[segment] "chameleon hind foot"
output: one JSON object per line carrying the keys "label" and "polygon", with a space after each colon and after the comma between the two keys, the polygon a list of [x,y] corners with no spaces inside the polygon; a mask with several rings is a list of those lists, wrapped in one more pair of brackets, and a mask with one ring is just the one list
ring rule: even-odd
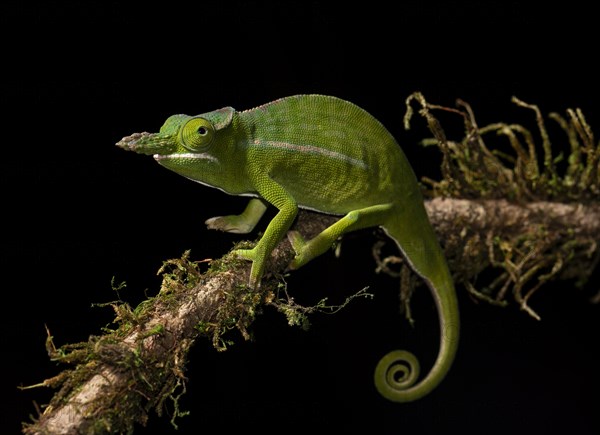
{"label": "chameleon hind foot", "polygon": [[288,267],[291,271],[297,269],[308,262],[302,257],[306,257],[303,254],[307,245],[306,241],[302,235],[297,231],[293,230],[287,232],[287,237],[292,247],[296,254],[294,258],[290,263]]}

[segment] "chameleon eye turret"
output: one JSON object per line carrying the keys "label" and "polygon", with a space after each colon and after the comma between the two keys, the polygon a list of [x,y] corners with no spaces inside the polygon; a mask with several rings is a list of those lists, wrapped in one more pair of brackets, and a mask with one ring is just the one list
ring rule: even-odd
{"label": "chameleon eye turret", "polygon": [[182,128],[179,135],[182,146],[190,151],[206,151],[214,139],[215,130],[211,122],[203,118],[191,118]]}

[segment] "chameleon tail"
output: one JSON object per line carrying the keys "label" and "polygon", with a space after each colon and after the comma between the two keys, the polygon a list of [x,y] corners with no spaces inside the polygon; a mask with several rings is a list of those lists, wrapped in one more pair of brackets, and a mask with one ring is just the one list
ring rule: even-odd
{"label": "chameleon tail", "polygon": [[432,391],[443,379],[451,367],[457,350],[459,338],[459,314],[456,294],[451,276],[443,252],[440,247],[433,229],[429,222],[425,208],[420,205],[409,210],[405,209],[395,214],[394,220],[383,225],[389,236],[395,240],[412,269],[424,279],[429,287],[437,308],[440,327],[440,345],[437,359],[428,374],[416,384],[419,377],[419,364],[417,358],[410,352],[398,350],[386,354],[377,364],[374,375],[375,385],[380,394],[389,400],[396,402],[407,402],[417,400]]}

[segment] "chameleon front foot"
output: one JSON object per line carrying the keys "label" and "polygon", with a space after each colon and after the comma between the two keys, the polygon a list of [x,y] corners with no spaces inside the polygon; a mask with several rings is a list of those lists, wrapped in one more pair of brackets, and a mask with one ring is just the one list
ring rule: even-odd
{"label": "chameleon front foot", "polygon": [[237,234],[246,234],[252,231],[255,226],[245,220],[239,215],[231,215],[229,216],[219,216],[211,218],[206,220],[205,223],[208,229],[217,230]]}
{"label": "chameleon front foot", "polygon": [[257,198],[252,198],[249,202],[245,209],[241,214],[237,215],[219,216],[211,218],[205,221],[208,228],[237,234],[246,234],[252,231],[264,213],[267,207],[264,201]]}

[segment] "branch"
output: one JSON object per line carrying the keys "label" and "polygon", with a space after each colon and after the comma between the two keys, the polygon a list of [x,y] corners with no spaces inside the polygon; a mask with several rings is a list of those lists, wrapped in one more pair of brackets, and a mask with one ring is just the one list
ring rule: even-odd
{"label": "branch", "polygon": [[[44,386],[61,387],[38,420],[23,431],[27,434],[80,434],[94,432],[130,432],[136,423],[145,424],[149,410],[155,409],[159,415],[167,402],[172,401],[175,409],[174,418],[178,416],[177,397],[185,391],[186,379],[184,375],[188,350],[199,336],[211,339],[216,348],[223,350],[227,344],[223,334],[236,327],[247,339],[247,329],[263,306],[270,305],[283,310],[285,302],[278,300],[276,275],[282,274],[293,253],[288,241],[284,241],[275,249],[270,269],[271,275],[257,293],[245,287],[250,263],[234,261],[228,255],[214,263],[211,270],[202,275],[188,256],[167,262],[163,270],[163,284],[158,295],[144,302],[132,312],[125,304],[114,304],[119,328],[99,337],[91,337],[88,343],[60,351],[49,345],[51,358],[77,364],[75,368],[44,382]],[[480,242],[462,244],[470,248],[459,250],[455,242],[445,243],[449,259],[463,279],[472,278],[491,262],[480,259],[478,267],[461,269],[458,264],[473,264],[473,257],[489,252],[486,234],[491,231],[507,236],[522,234],[534,227],[553,228],[559,235],[570,234],[571,239],[600,240],[600,205],[584,206],[549,203],[533,203],[521,206],[498,200],[477,201],[450,199],[433,199],[426,204],[432,222],[442,240],[479,237]],[[296,228],[309,238],[328,226],[335,218],[302,211]],[[579,274],[584,266],[578,262],[565,262],[562,269],[565,276]],[[469,229],[462,234],[460,228]]]}
{"label": "branch", "polygon": [[[507,296],[511,294],[521,308],[535,318],[540,319],[528,302],[544,283],[554,278],[575,279],[576,286],[582,287],[589,279],[600,258],[598,247],[600,239],[600,203],[581,204],[577,203],[570,204],[541,201],[522,204],[511,203],[502,199],[475,200],[434,198],[426,204],[429,215],[445,248],[446,255],[456,282],[462,284],[474,297],[496,305],[507,306]],[[482,275],[488,275],[488,283],[484,282]]]}

